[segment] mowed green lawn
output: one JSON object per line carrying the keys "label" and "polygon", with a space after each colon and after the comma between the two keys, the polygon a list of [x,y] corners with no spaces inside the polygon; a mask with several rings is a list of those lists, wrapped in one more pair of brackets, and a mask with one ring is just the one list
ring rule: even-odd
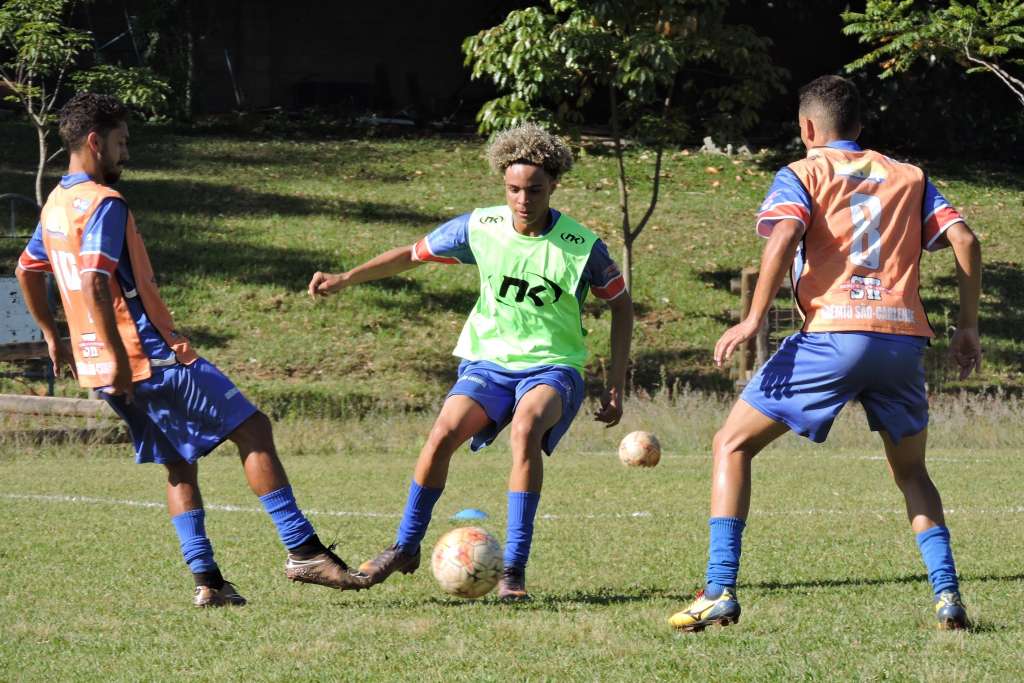
{"label": "mowed green lawn", "polygon": [[[225,573],[251,601],[245,608],[199,611],[189,605],[191,585],[163,506],[162,469],[132,465],[128,446],[32,445],[7,438],[0,442],[0,549],[0,680],[616,680],[919,680],[934,681],[1019,680],[1024,662],[1024,546],[1021,542],[1021,483],[1024,479],[1019,402],[996,399],[983,403],[940,401],[933,414],[931,470],[944,496],[965,598],[977,628],[971,633],[937,633],[930,612],[930,594],[922,564],[875,438],[869,438],[856,409],[843,417],[825,448],[787,437],[755,462],[753,510],[745,538],[740,594],[744,611],[739,625],[698,634],[676,634],[665,619],[686,604],[702,580],[707,540],[708,442],[727,405],[688,394],[675,401],[630,402],[624,425],[607,431],[581,417],[548,465],[528,579],[535,601],[524,605],[499,605],[491,595],[474,603],[444,596],[425,567],[411,577],[399,576],[367,592],[343,593],[286,582],[277,535],[246,487],[231,448],[223,447],[202,462],[209,533]],[[390,416],[358,422],[291,420],[277,424],[278,441],[298,497],[326,541],[337,540],[342,557],[359,562],[391,543],[428,416]],[[507,439],[480,454],[460,450],[425,543],[430,548],[461,508],[479,507],[491,514],[483,524],[504,541]],[[643,426],[661,434],[665,457],[653,470],[624,469],[613,454],[623,433]]]}

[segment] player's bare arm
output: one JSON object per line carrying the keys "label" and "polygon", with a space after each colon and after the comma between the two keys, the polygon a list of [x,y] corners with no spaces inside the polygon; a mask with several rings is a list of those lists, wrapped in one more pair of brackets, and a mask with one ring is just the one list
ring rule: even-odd
{"label": "player's bare arm", "polygon": [[611,427],[619,424],[623,411],[622,405],[634,318],[633,304],[629,292],[625,291],[619,296],[608,302],[612,317],[611,328],[611,363],[608,376],[608,384],[601,399],[601,407],[595,414],[595,419]]}
{"label": "player's bare arm", "polygon": [[966,379],[971,373],[980,368],[981,350],[978,328],[978,313],[981,284],[981,252],[980,241],[966,223],[958,222],[948,228],[942,239],[951,246],[954,253],[959,291],[960,308],[957,327],[950,344],[950,353],[952,360],[960,367],[960,379]]}
{"label": "player's bare arm", "polygon": [[413,258],[413,246],[402,246],[390,250],[344,273],[336,274],[317,272],[313,275],[308,287],[308,293],[312,298],[323,297],[338,292],[350,286],[389,277],[419,266],[421,263]]}
{"label": "player's bare arm", "polygon": [[793,261],[805,227],[796,219],[785,219],[777,222],[774,227],[762,254],[760,270],[749,313],[743,321],[727,330],[717,342],[714,351],[714,359],[717,366],[727,362],[738,345],[753,337],[761,326],[784,278]]}
{"label": "player's bare arm", "polygon": [[26,270],[20,268],[15,272],[21,288],[25,296],[27,308],[42,332],[48,348],[48,353],[52,362],[54,375],[61,378],[64,366],[69,366],[73,376],[77,377],[75,369],[74,359],[70,347],[66,341],[61,340],[55,319],[48,305],[45,274]]}
{"label": "player's bare arm", "polygon": [[114,354],[114,368],[111,378],[110,385],[115,395],[124,394],[128,403],[133,399],[134,391],[132,380],[132,372],[127,352],[118,331],[110,287],[109,276],[104,273],[88,271],[81,274],[82,292],[84,301],[90,316],[96,322],[97,328],[105,343]]}

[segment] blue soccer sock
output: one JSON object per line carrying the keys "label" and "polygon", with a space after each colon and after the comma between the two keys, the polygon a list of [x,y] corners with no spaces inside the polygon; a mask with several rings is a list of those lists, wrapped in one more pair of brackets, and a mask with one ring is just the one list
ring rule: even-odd
{"label": "blue soccer sock", "polygon": [[217,571],[218,567],[215,561],[212,545],[206,535],[205,528],[205,510],[200,508],[187,511],[178,515],[171,517],[171,521],[177,533],[183,558],[193,574],[205,573]]}
{"label": "blue soccer sock", "polygon": [[261,503],[275,525],[282,543],[290,550],[298,547],[315,534],[315,529],[298,507],[290,485],[258,497]]}
{"label": "blue soccer sock", "polygon": [[410,487],[406,505],[396,538],[396,544],[409,553],[416,553],[425,535],[431,519],[433,507],[443,492],[443,488],[431,488],[423,487],[412,480]]}
{"label": "blue soccer sock", "polygon": [[710,534],[709,555],[706,577],[705,595],[712,599],[717,598],[726,587],[735,589],[739,568],[742,534],[745,527],[745,520],[733,517],[714,517],[709,519]]}
{"label": "blue soccer sock", "polygon": [[529,492],[509,491],[507,495],[508,499],[508,514],[506,542],[504,553],[504,566],[524,569],[527,563],[530,551],[534,526],[534,522],[540,498],[540,492]]}
{"label": "blue soccer sock", "polygon": [[936,596],[945,591],[959,591],[955,565],[951,549],[949,530],[944,526],[936,526],[916,535],[916,540],[928,572],[929,581]]}

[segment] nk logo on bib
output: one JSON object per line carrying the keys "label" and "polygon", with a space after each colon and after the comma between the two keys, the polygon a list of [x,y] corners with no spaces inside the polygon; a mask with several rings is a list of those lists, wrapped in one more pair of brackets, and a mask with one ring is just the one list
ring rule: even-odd
{"label": "nk logo on bib", "polygon": [[545,284],[532,285],[529,281],[504,274],[497,297],[499,302],[509,305],[505,300],[511,298],[517,303],[522,303],[528,298],[537,307],[543,307],[545,303],[541,296],[550,290],[553,294],[553,298],[548,302],[553,304],[559,300],[563,293],[562,288],[554,282],[542,276],[537,275]]}

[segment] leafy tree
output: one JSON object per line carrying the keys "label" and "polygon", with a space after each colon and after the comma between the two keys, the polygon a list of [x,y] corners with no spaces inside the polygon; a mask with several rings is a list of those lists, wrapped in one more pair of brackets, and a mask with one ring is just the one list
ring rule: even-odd
{"label": "leafy tree", "polygon": [[948,4],[936,2],[921,3],[914,0],[868,0],[864,12],[845,12],[842,16],[845,23],[844,34],[860,36],[860,42],[878,46],[846,67],[852,71],[877,62],[882,68],[881,77],[886,78],[909,69],[917,60],[953,59],[967,67],[969,72],[990,72],[1000,79],[1024,105],[1024,80],[1010,72],[1010,68],[1024,66],[1024,3],[1019,0],[978,0],[969,4],[951,0]]}
{"label": "leafy tree", "polygon": [[43,204],[42,177],[48,157],[48,137],[55,118],[55,108],[69,79],[78,90],[90,89],[117,95],[133,106],[145,112],[155,113],[166,101],[167,85],[146,68],[126,69],[110,65],[98,65],[90,69],[78,69],[79,58],[92,44],[92,33],[72,27],[69,18],[74,7],[74,0],[7,0],[0,5],[0,82],[8,89],[5,99],[21,105],[35,128],[40,149],[35,184],[36,202]]}
{"label": "leafy tree", "polygon": [[[585,111],[601,108],[595,98],[604,97],[618,168],[619,205],[624,249],[622,263],[627,285],[631,285],[632,246],[650,219],[657,204],[663,152],[667,144],[677,143],[699,117],[716,135],[735,135],[757,122],[757,108],[779,87],[785,72],[773,66],[767,51],[770,42],[748,27],[724,22],[729,0],[550,0],[550,11],[538,6],[511,12],[501,24],[464,39],[463,49],[474,78],[490,78],[504,94],[484,104],[477,117],[481,132],[489,133],[530,120],[564,131],[582,123]],[[630,211],[630,183],[624,159],[624,140],[628,137],[655,148],[652,192],[644,214],[634,223]]]}

